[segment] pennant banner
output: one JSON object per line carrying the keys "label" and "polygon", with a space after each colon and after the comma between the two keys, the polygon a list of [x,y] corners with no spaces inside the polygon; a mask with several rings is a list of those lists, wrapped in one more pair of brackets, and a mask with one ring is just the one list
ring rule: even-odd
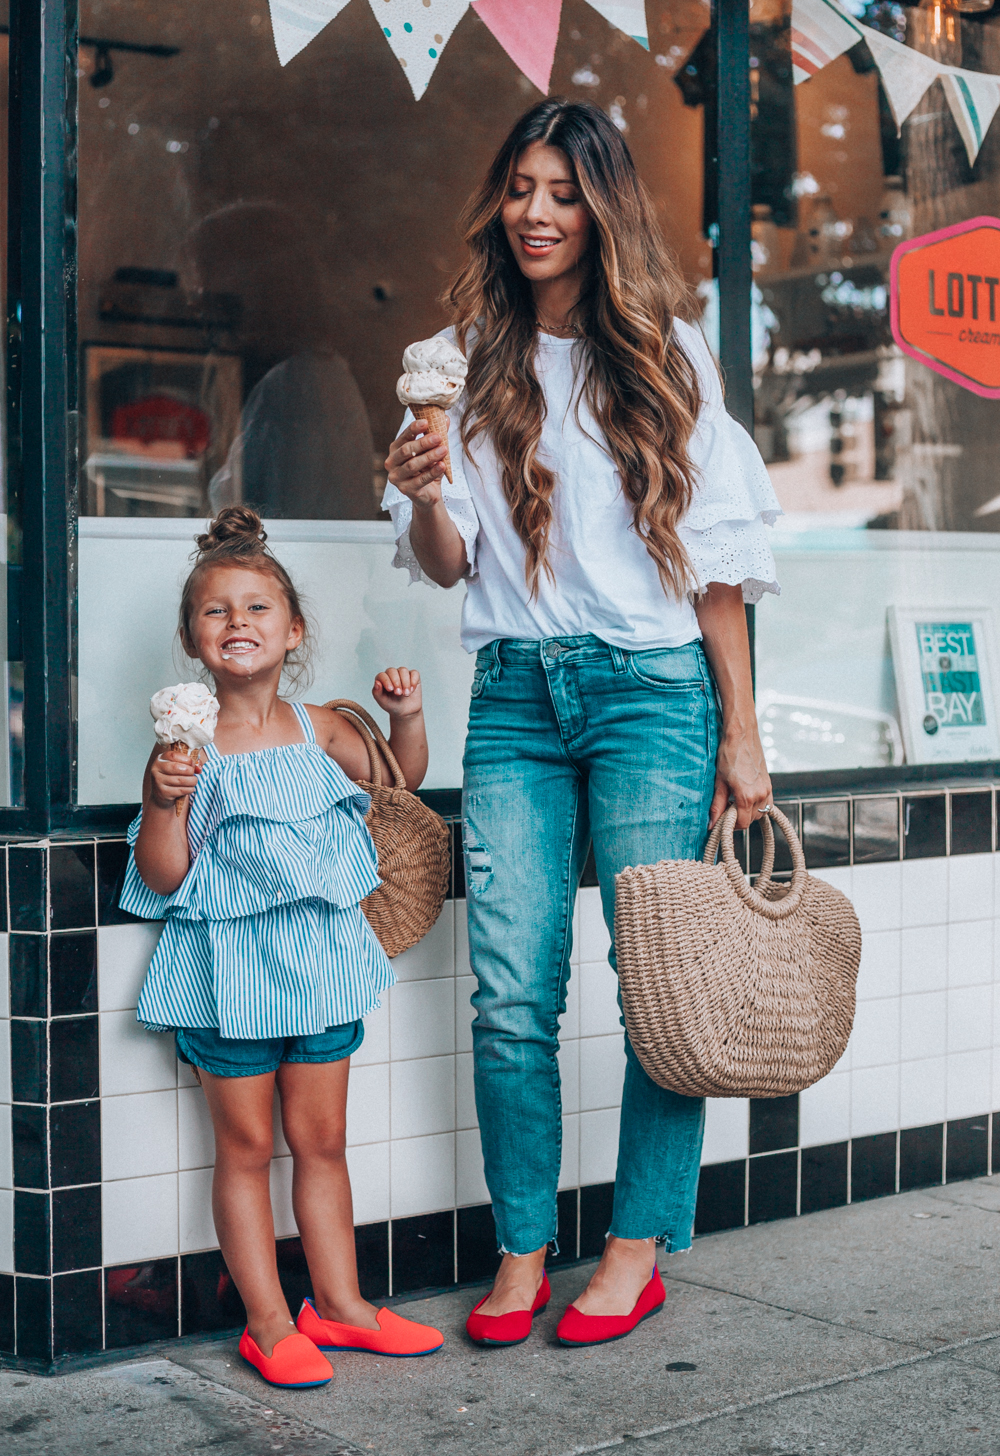
{"label": "pennant banner", "polygon": [[1000,77],[987,73],[973,72],[943,65],[932,58],[852,19],[832,0],[792,0],[792,47],[794,83],[801,84],[863,38],[877,67],[897,127],[901,127],[935,80],[940,78],[949,105],[965,145],[970,164],[974,162],[990,124],[1000,104]]}
{"label": "pennant banner", "polygon": [[[415,98],[419,101],[458,22],[469,7],[469,0],[369,0],[370,7],[389,45],[406,74]],[[562,0],[473,0],[472,7],[512,60],[537,88],[547,94],[559,29]],[[349,0],[270,0],[272,32],[280,65],[286,66],[344,9]],[[590,5],[612,26],[623,31],[648,51],[649,45],[644,0],[589,0]]]}
{"label": "pennant banner", "polygon": [[974,162],[990,124],[1000,104],[1000,78],[981,73],[953,70],[942,75],[941,80],[951,110],[965,145],[970,165]]}
{"label": "pennant banner", "polygon": [[325,28],[347,4],[349,0],[269,0],[273,37],[280,64],[284,66],[309,44],[321,30]]}
{"label": "pennant banner", "polygon": [[862,27],[865,40],[878,68],[889,105],[899,128],[915,108],[943,68],[930,57],[866,27]]}
{"label": "pennant banner", "polygon": [[370,6],[392,50],[404,71],[416,101],[422,97],[445,46],[462,16],[468,8],[469,0],[424,0],[416,4],[411,0],[369,0]]}
{"label": "pennant banner", "polygon": [[547,94],[558,35],[562,0],[472,0],[472,7],[520,70],[543,94]]}
{"label": "pennant banner", "polygon": [[628,35],[645,49],[649,49],[648,32],[645,13],[645,0],[615,0],[587,0],[591,7],[603,16],[608,23]]}
{"label": "pennant banner", "polygon": [[823,0],[793,0],[791,39],[794,84],[799,84],[808,79],[862,39],[859,26],[835,6]]}

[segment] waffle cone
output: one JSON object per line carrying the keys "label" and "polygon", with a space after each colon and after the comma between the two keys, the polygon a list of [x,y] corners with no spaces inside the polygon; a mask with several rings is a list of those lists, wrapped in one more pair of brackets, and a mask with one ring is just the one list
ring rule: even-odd
{"label": "waffle cone", "polygon": [[434,433],[440,435],[446,447],[446,453],[441,462],[444,468],[445,475],[449,483],[453,483],[450,451],[448,447],[449,425],[449,416],[446,410],[438,406],[431,405],[420,408],[419,414],[428,422],[428,433]]}

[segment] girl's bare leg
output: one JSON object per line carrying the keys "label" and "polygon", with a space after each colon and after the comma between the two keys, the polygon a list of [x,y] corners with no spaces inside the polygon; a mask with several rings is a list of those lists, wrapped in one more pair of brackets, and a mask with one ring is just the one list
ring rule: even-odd
{"label": "girl's bare leg", "polygon": [[277,1074],[284,1135],[293,1156],[293,1209],[310,1272],[317,1312],[323,1318],[373,1330],[378,1329],[374,1307],[362,1298],[358,1285],[351,1190],[346,1161],[346,1104],[350,1058],[331,1063],[282,1063]]}
{"label": "girl's bare leg", "polygon": [[295,1330],[278,1277],[270,1189],[270,1163],[273,1151],[273,1105],[275,1073],[246,1077],[219,1077],[200,1069],[199,1076],[213,1121],[217,1149],[213,1185],[213,1214],[221,1252],[246,1308],[249,1333],[264,1354],[270,1356],[276,1343]]}

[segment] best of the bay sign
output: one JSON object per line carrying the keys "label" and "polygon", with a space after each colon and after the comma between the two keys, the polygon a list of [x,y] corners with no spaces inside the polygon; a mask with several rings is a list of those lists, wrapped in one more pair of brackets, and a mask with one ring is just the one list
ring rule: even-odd
{"label": "best of the bay sign", "polygon": [[895,249],[891,262],[891,325],[894,338],[905,353],[949,379],[982,396],[1000,399],[1000,219],[983,216],[909,240]]}

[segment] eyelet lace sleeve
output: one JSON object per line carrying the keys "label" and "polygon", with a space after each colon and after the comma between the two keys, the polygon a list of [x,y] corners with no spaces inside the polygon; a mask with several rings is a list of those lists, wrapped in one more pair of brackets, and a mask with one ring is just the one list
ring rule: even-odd
{"label": "eyelet lace sleeve", "polygon": [[780,594],[775,565],[766,530],[782,512],[763,461],[750,435],[726,411],[720,380],[704,337],[699,328],[677,322],[681,343],[698,372],[703,404],[688,448],[697,473],[694,497],[679,530],[701,590],[714,581],[743,587],[744,601],[753,605],[767,592]]}
{"label": "eyelet lace sleeve", "polygon": [[[449,442],[453,481],[442,480],[442,498],[449,516],[456,526],[465,544],[468,566],[464,576],[467,580],[476,576],[476,541],[479,530],[479,522],[466,477],[457,419],[454,419],[449,435]],[[392,566],[410,571],[411,582],[422,581],[431,586],[437,586],[421,569],[410,542],[410,527],[412,519],[412,502],[390,483],[386,487],[382,501],[382,507],[390,513],[397,542],[397,549]],[[408,408],[400,428],[401,433],[412,421],[414,416]]]}

